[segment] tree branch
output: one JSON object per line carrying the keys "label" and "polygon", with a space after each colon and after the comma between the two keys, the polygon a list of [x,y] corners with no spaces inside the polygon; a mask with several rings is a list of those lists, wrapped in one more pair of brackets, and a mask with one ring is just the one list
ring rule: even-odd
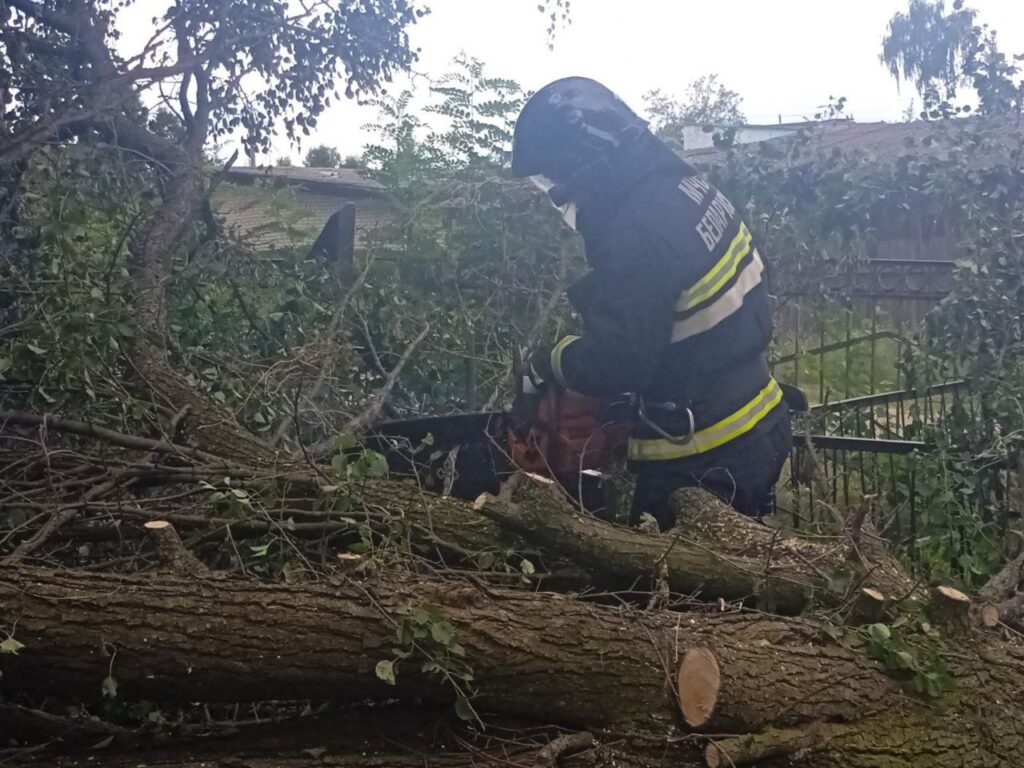
{"label": "tree branch", "polygon": [[421,332],[405,349],[399,360],[389,373],[385,382],[376,392],[369,405],[362,414],[348,421],[343,428],[344,432],[350,434],[358,434],[370,426],[378,417],[390,392],[394,389],[398,378],[420,345],[424,341],[431,331],[429,323]]}
{"label": "tree branch", "polygon": [[197,449],[178,445],[162,440],[155,440],[128,435],[105,428],[78,421],[64,419],[52,414],[36,414],[8,411],[0,411],[0,427],[7,424],[15,424],[25,426],[43,426],[54,431],[99,439],[124,448],[185,457],[206,461],[219,461],[223,459]]}

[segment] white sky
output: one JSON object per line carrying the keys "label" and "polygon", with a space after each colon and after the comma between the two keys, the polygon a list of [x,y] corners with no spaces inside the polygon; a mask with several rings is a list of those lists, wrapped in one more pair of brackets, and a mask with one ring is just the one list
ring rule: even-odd
{"label": "white sky", "polygon": [[[907,0],[572,0],[572,25],[560,31],[554,51],[547,49],[546,18],[537,11],[537,0],[426,0],[433,12],[412,28],[412,43],[423,51],[416,71],[433,76],[443,73],[449,61],[461,50],[486,62],[488,74],[516,79],[531,90],[561,76],[580,75],[600,79],[639,111],[643,93],[655,87],[680,95],[690,81],[703,74],[718,73],[723,83],[744,96],[743,109],[751,123],[808,118],[831,96],[847,96],[847,112],[859,121],[899,120],[915,92],[905,85],[902,92],[877,58],[887,21],[896,11],[906,9]],[[271,157],[260,158],[260,162],[271,162],[275,156],[290,155],[299,160],[306,147],[322,143],[336,146],[344,155],[358,153],[366,138],[359,128],[375,118],[375,110],[344,100],[321,118],[319,129],[298,152],[282,140]],[[1024,52],[1024,0],[969,0],[983,20],[999,31],[1004,52]],[[418,88],[428,87],[420,77]],[[395,83],[395,91],[408,83]]]}

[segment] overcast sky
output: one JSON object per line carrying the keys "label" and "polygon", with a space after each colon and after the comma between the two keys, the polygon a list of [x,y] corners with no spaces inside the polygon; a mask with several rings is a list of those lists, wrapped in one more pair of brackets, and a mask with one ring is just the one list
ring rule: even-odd
{"label": "overcast sky", "polygon": [[[877,57],[888,18],[907,6],[907,0],[595,0],[572,0],[572,25],[559,32],[553,52],[547,49],[546,19],[537,11],[537,0],[427,0],[433,12],[412,29],[413,45],[423,50],[417,70],[429,76],[440,74],[461,49],[485,62],[491,75],[514,78],[531,90],[559,77],[576,74],[601,80],[639,110],[642,95],[653,87],[680,94],[691,80],[704,74],[717,73],[724,84],[743,95],[743,110],[752,123],[808,118],[831,96],[846,96],[848,113],[860,121],[899,120],[915,92],[907,86],[901,91]],[[307,146],[323,143],[338,147],[343,154],[357,154],[366,138],[359,128],[374,117],[374,110],[346,101],[332,108]],[[973,0],[969,4],[980,12],[981,20],[998,29],[1006,52],[1024,52],[1024,0]],[[281,142],[275,154],[301,156]],[[418,77],[418,88],[429,84]]]}

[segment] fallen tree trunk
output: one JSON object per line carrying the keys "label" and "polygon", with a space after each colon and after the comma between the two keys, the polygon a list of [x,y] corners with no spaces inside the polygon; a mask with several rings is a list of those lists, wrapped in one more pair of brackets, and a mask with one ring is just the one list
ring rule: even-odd
{"label": "fallen tree trunk", "polygon": [[870,562],[852,560],[850,547],[840,540],[826,542],[780,536],[777,531],[741,515],[708,492],[692,488],[676,494],[677,528],[665,534],[653,534],[609,524],[571,507],[560,493],[542,478],[517,477],[499,497],[482,495],[473,506],[484,516],[546,551],[569,557],[600,582],[620,585],[640,582],[646,588],[661,579],[675,592],[697,595],[705,599],[755,600],[761,608],[783,614],[796,614],[813,602],[833,606],[846,602],[853,582],[839,578],[844,570],[859,577],[855,586],[872,588],[882,595],[882,602],[910,597],[915,587],[887,554],[875,552]]}
{"label": "fallen tree trunk", "polygon": [[[443,657],[443,649],[426,641],[398,666],[398,684],[391,688],[373,674],[378,661],[391,658],[396,626],[426,604],[434,605],[451,625],[473,673],[476,711],[575,727],[661,749],[702,743],[740,752],[741,743],[712,737],[714,733],[759,734],[759,745],[741,744],[753,764],[780,755],[803,754],[811,766],[986,766],[1015,764],[1024,730],[1024,712],[1012,705],[1024,683],[1024,650],[973,631],[948,645],[939,637],[915,635],[919,657],[945,666],[957,687],[934,702],[917,700],[860,649],[844,647],[811,622],[749,614],[682,614],[603,608],[556,595],[493,592],[462,583],[427,580],[294,587],[211,577],[120,577],[17,567],[0,570],[0,619],[24,648],[2,657],[4,694],[80,695],[95,699],[108,675],[116,680],[120,697],[187,700],[293,698],[362,700],[401,697],[452,700],[452,688],[435,684],[419,671],[423,659]],[[709,734],[706,739],[683,740],[692,731]]]}

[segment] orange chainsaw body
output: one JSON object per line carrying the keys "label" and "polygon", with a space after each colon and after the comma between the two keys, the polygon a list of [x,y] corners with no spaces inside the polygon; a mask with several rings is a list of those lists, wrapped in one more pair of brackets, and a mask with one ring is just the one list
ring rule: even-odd
{"label": "orange chainsaw body", "polygon": [[522,413],[519,423],[511,424],[508,431],[508,447],[513,462],[522,470],[546,476],[559,477],[571,476],[585,470],[604,470],[623,456],[630,430],[630,423],[608,423],[606,404],[601,400],[569,391],[548,390],[529,401],[536,404],[532,417]]}

